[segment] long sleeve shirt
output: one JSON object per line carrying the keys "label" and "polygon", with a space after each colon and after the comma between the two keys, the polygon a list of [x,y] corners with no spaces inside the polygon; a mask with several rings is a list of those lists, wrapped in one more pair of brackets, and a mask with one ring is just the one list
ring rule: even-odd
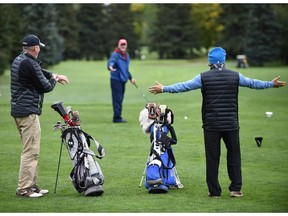
{"label": "long sleeve shirt", "polygon": [[[165,86],[163,86],[163,92],[176,93],[180,92],[184,92],[197,89],[201,89],[202,87],[202,85],[201,74],[198,75],[192,79],[184,82],[177,83],[173,85]],[[240,72],[239,75],[239,86],[243,87],[247,87],[253,89],[263,89],[275,87],[273,81],[263,81],[255,79],[253,79],[243,76]]]}

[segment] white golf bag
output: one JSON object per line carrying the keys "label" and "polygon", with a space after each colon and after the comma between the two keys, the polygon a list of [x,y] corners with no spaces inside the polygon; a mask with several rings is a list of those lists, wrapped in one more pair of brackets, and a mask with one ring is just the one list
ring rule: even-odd
{"label": "white golf bag", "polygon": [[[54,124],[54,129],[61,129],[62,134],[61,139],[62,137],[61,148],[62,149],[63,142],[67,149],[71,160],[72,160],[73,168],[70,174],[70,178],[76,190],[80,193],[84,192],[84,196],[99,196],[103,194],[104,190],[103,191],[104,178],[103,174],[99,165],[95,158],[102,159],[105,155],[103,147],[91,136],[83,131],[80,127],[80,121],[79,116],[77,111],[73,112],[69,106],[66,111],[62,102],[55,102],[51,107],[61,115],[65,121],[66,125],[62,125],[59,121],[55,126]],[[94,142],[99,155],[96,155],[90,148],[91,141]],[[57,177],[58,179],[59,165],[58,166]],[[68,117],[71,113],[72,118]],[[55,186],[55,192],[56,190],[56,184]],[[59,162],[60,164],[60,157]],[[57,179],[56,180],[57,185]]]}

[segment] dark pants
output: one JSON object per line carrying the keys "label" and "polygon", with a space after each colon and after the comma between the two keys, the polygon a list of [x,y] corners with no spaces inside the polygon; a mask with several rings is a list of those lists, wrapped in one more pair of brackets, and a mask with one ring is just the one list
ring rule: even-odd
{"label": "dark pants", "polygon": [[113,79],[110,79],[110,83],[112,94],[112,102],[114,115],[113,116],[113,121],[118,121],[122,119],[121,115],[122,113],[122,103],[124,98],[125,88],[126,83],[121,82]]}
{"label": "dark pants", "polygon": [[230,181],[231,181],[229,188],[230,191],[240,191],[242,186],[241,163],[241,157],[239,135],[239,130],[218,132],[214,131],[210,131],[204,130],[204,136],[206,159],[206,180],[209,191],[213,196],[220,196],[222,191],[218,179],[218,173],[220,160],[221,150],[220,142],[222,138],[226,146],[227,152],[227,169]]}

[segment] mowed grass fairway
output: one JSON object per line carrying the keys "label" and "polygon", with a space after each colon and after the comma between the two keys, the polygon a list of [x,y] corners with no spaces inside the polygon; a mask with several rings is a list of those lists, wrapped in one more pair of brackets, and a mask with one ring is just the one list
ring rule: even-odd
{"label": "mowed grass fairway", "polygon": [[[156,60],[132,61],[130,70],[142,92],[153,102],[165,104],[174,111],[174,126],[179,142],[174,148],[177,170],[184,188],[170,191],[166,194],[149,194],[144,185],[139,189],[139,184],[150,149],[149,137],[143,134],[139,125],[139,113],[144,107],[146,102],[139,91],[131,84],[127,82],[123,110],[123,117],[128,120],[128,124],[113,124],[109,73],[106,68],[106,61],[67,61],[50,69],[55,72],[68,75],[71,84],[64,86],[57,84],[54,91],[45,95],[43,112],[41,116],[42,138],[39,166],[39,185],[50,190],[49,194],[39,199],[16,198],[15,193],[17,185],[20,155],[22,146],[14,121],[10,114],[10,71],[0,78],[0,110],[1,122],[0,127],[1,147],[0,151],[1,167],[1,175],[0,212],[5,213],[16,212],[53,213],[72,212],[109,213],[148,213],[155,212],[198,213],[239,212],[276,213],[288,211],[288,107],[288,86],[278,89],[258,90],[240,88],[239,97],[240,137],[241,142],[243,186],[244,198],[229,198],[229,181],[226,169],[226,149],[223,142],[219,178],[222,188],[222,199],[212,199],[207,196],[207,188],[205,180],[205,158],[201,117],[201,91],[199,90],[176,94],[151,95],[147,90],[157,80],[166,85],[191,79],[199,73],[208,70],[206,59],[194,61],[162,61]],[[104,193],[101,197],[85,197],[76,191],[68,177],[72,167],[66,148],[63,148],[57,192],[53,194],[60,148],[60,131],[52,131],[53,124],[63,119],[49,106],[56,101],[63,101],[66,108],[70,104],[73,109],[79,111],[82,129],[94,137],[105,148],[106,156],[99,163],[105,176]],[[268,80],[280,75],[282,80],[288,81],[287,67],[271,67],[239,69],[242,74],[252,78]],[[262,146],[258,147],[254,139],[257,136],[263,136]],[[226,63],[228,68],[236,70],[234,61]],[[273,111],[273,117],[267,118],[265,114],[266,111]],[[90,148],[95,151],[94,145]]]}

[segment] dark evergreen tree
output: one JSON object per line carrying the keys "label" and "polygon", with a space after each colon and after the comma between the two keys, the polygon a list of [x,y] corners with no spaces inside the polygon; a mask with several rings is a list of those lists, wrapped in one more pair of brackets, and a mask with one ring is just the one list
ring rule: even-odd
{"label": "dark evergreen tree", "polygon": [[288,8],[288,4],[275,4],[277,5],[273,5],[273,7],[277,15],[277,20],[280,26],[280,30],[279,34],[281,38],[280,41],[280,60],[286,64],[287,66],[288,64],[288,51],[287,53],[288,47],[288,39],[287,41],[288,30],[287,26],[288,22],[288,12],[287,14]]}
{"label": "dark evergreen tree", "polygon": [[79,59],[80,51],[80,50],[78,46],[78,39],[80,28],[80,26],[77,19],[77,5],[73,4],[55,4],[58,14],[60,14],[57,24],[59,34],[63,37],[64,41],[63,47],[64,46],[63,58],[64,60],[69,59]]}
{"label": "dark evergreen tree", "polygon": [[134,50],[139,49],[138,44],[139,46],[140,35],[136,34],[133,22],[134,22],[134,13],[130,10],[130,4],[121,3],[123,4],[114,4],[106,5],[107,22],[105,28],[105,38],[107,39],[106,54],[108,58],[111,53],[117,45],[119,39],[124,38],[128,41],[128,51],[132,58],[134,55]]}
{"label": "dark evergreen tree", "polygon": [[18,54],[21,52],[22,48],[21,44],[23,29],[21,25],[21,15],[22,15],[21,11],[21,7],[15,4],[0,4],[0,33],[1,31],[0,38],[0,75],[4,74],[5,69],[9,68],[11,63],[16,56]]}
{"label": "dark evergreen tree", "polygon": [[24,14],[23,14],[25,34],[34,34],[38,36],[43,43],[45,43],[46,47],[41,49],[41,51],[39,55],[39,59],[42,60],[44,67],[45,67],[59,63],[62,59],[63,49],[64,51],[63,42],[63,38],[59,34],[57,25],[58,15],[55,5],[51,4],[29,4],[24,6]]}
{"label": "dark evergreen tree", "polygon": [[81,4],[77,17],[78,21],[80,25],[80,29],[78,41],[80,53],[80,56],[88,60],[100,60],[104,58],[104,49],[106,40],[104,35],[105,23],[104,4]]}
{"label": "dark evergreen tree", "polygon": [[261,66],[268,62],[274,61],[279,59],[280,47],[279,25],[277,23],[275,14],[272,8],[271,4],[251,4],[248,14],[249,18],[249,22],[247,27],[246,42],[246,48],[248,59],[250,65]]}
{"label": "dark evergreen tree", "polygon": [[156,16],[156,20],[150,36],[151,38],[151,42],[150,47],[152,51],[157,51],[160,58],[178,59],[187,57],[187,53],[191,53],[191,49],[198,46],[197,33],[196,29],[193,27],[193,23],[190,16],[191,10],[191,4],[158,4],[158,10]]}
{"label": "dark evergreen tree", "polygon": [[237,54],[246,54],[246,48],[245,50],[246,43],[246,39],[248,24],[250,20],[247,15],[249,11],[249,5],[245,4],[221,4],[223,11],[218,21],[224,26],[224,30],[222,32],[220,40],[218,45],[224,47],[227,52],[227,56],[231,56],[234,60]]}

